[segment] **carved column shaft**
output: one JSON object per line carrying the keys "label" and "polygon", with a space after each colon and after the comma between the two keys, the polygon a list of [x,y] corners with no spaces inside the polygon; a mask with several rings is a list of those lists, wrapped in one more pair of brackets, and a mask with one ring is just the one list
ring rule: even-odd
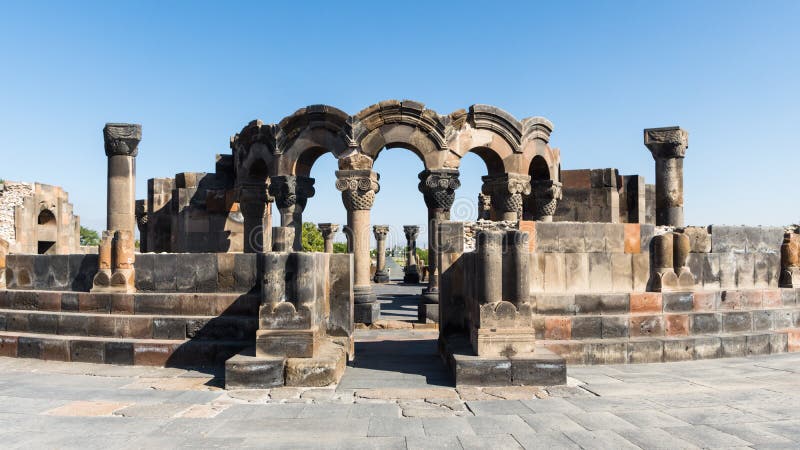
{"label": "carved column shaft", "polygon": [[302,251],[302,214],[309,198],[313,197],[315,193],[314,184],[314,179],[306,176],[276,176],[271,178],[271,182],[269,190],[270,194],[275,198],[276,205],[281,213],[281,226],[286,227],[290,226],[295,228],[295,241],[293,247],[295,251]]}
{"label": "carved column shaft", "polygon": [[135,124],[124,124],[108,123],[103,130],[105,152],[108,158],[107,191],[107,230],[125,230],[134,233],[136,228],[135,213],[135,161],[138,151],[138,145],[141,139],[141,125]]}
{"label": "carved column shaft", "polygon": [[403,227],[407,241],[406,260],[404,280],[405,283],[419,283],[419,274],[416,259],[416,241],[419,231],[419,226],[413,225],[407,225]]}
{"label": "carved column shaft", "polygon": [[322,235],[324,242],[324,253],[333,253],[333,241],[335,234],[339,229],[339,225],[330,223],[321,223],[317,225]]}
{"label": "carved column shaft", "polygon": [[244,219],[244,241],[243,252],[248,253],[258,253],[272,250],[271,203],[274,199],[268,194],[269,184],[269,178],[265,182],[244,184],[239,187],[238,195],[240,208]]}
{"label": "carved column shaft", "polygon": [[375,237],[377,245],[376,255],[377,259],[376,264],[376,271],[373,280],[377,283],[384,283],[389,281],[389,276],[386,267],[386,240],[388,235],[389,229],[388,225],[375,225],[373,228],[373,233]]}
{"label": "carved column shaft", "polygon": [[347,226],[350,245],[354,261],[354,280],[355,302],[360,303],[370,303],[375,301],[374,295],[370,286],[370,211],[374,202],[375,194],[380,190],[378,173],[367,169],[360,170],[340,170],[336,172],[337,179],[336,188],[342,192],[342,199],[347,212]]}
{"label": "carved column shaft", "polygon": [[455,199],[455,190],[460,187],[459,174],[458,170],[450,169],[443,169],[439,170],[423,170],[419,175],[420,182],[418,188],[423,194],[424,200],[428,209],[428,255],[429,283],[426,294],[426,299],[432,302],[438,302],[439,275],[437,270],[438,250],[438,223],[450,219],[450,211]]}
{"label": "carved column shaft", "polygon": [[644,144],[651,152],[656,164],[656,225],[682,227],[684,222],[683,199],[683,161],[688,144],[688,132],[678,127],[644,129]]}

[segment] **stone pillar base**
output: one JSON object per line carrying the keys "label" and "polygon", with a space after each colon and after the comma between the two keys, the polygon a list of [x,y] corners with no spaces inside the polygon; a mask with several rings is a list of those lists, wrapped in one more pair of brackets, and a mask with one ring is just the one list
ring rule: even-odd
{"label": "stone pillar base", "polygon": [[779,282],[781,288],[793,288],[800,287],[800,268],[796,267],[787,267],[781,271]]}
{"label": "stone pillar base", "polygon": [[380,319],[380,304],[376,302],[371,302],[369,303],[355,303],[354,308],[354,322],[357,323],[372,324]]}
{"label": "stone pillar base", "polygon": [[418,321],[421,323],[428,323],[429,320],[438,324],[439,320],[439,305],[436,303],[420,303],[418,307]]}
{"label": "stone pillar base", "polygon": [[439,304],[439,291],[440,290],[436,289],[427,288],[423,290],[421,298],[421,303],[434,304]]}
{"label": "stone pillar base", "polygon": [[274,357],[301,358],[310,358],[315,356],[317,352],[319,344],[318,329],[292,330],[280,330],[276,329],[264,330],[263,329],[256,332],[256,348],[255,352],[256,356],[261,357],[267,356]]}
{"label": "stone pillar base", "polygon": [[374,274],[373,281],[376,283],[387,283],[391,280],[389,276],[388,271],[376,271],[375,276]]}
{"label": "stone pillar base", "polygon": [[419,284],[420,282],[420,276],[418,271],[414,270],[413,271],[409,271],[405,273],[403,280],[404,283],[411,284]]}
{"label": "stone pillar base", "polygon": [[354,304],[367,303],[372,303],[377,301],[377,298],[373,291],[371,286],[354,286]]}

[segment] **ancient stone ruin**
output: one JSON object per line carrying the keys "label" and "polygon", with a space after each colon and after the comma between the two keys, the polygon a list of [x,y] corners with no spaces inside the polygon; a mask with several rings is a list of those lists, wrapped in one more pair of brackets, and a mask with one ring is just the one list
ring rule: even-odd
{"label": "ancient stone ruin", "polygon": [[[230,139],[231,154],[217,156],[213,173],[185,173],[148,180],[148,198],[135,201],[135,161],[143,129],[137,124],[107,124],[103,131],[108,167],[108,220],[97,255],[81,254],[71,243],[52,255],[34,251],[40,223],[15,228],[15,242],[5,234],[0,242],[0,355],[86,362],[196,367],[225,365],[228,387],[320,386],[338,382],[348,359],[354,359],[354,325],[375,323],[382,313],[372,285],[389,281],[385,249],[388,225],[371,225],[370,210],[380,196],[380,175],[372,169],[383,148],[403,147],[421,158],[426,169],[412,178],[428,211],[428,279],[419,285],[419,321],[439,323],[439,350],[457,385],[526,385],[563,384],[570,364],[641,363],[800,351],[800,307],[795,284],[800,284],[800,238],[796,227],[684,226],[683,167],[689,133],[677,127],[644,129],[644,148],[655,158],[654,186],[638,175],[620,175],[616,169],[561,170],[561,152],[549,145],[553,124],[540,116],[518,120],[499,108],[479,104],[443,116],[414,101],[385,101],[351,115],[329,106],[308,106],[274,124],[252,121]],[[302,252],[301,239],[303,213],[316,188],[341,191],[349,253],[333,254],[333,237],[340,225],[321,223],[325,252]],[[458,187],[460,158],[472,151],[487,165],[474,222],[449,220]],[[422,273],[415,250],[420,227],[411,223],[401,229],[407,241],[404,282],[418,284]],[[309,176],[316,159],[329,152],[339,161],[334,186],[320,186]],[[378,257],[371,270],[370,237],[377,239]],[[137,229],[141,242],[140,253],[133,248]],[[58,209],[52,214],[61,218],[72,211]],[[270,217],[273,201],[281,217]]]}

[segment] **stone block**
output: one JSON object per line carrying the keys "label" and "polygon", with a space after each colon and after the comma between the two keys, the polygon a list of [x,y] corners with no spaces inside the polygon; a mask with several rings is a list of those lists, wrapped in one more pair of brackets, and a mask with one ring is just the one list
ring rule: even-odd
{"label": "stone block", "polygon": [[772,311],[759,310],[759,311],[752,311],[753,329],[755,331],[768,331],[773,329],[772,315]]}
{"label": "stone block", "polygon": [[666,338],[663,340],[664,352],[663,362],[685,361],[694,359],[694,349],[695,339],[690,337],[680,337],[678,338]]}
{"label": "stone block", "polygon": [[104,354],[105,352],[105,361],[107,364],[128,365],[133,365],[134,361],[134,348],[132,343],[121,341],[110,341],[105,343]]}
{"label": "stone block", "polygon": [[752,330],[753,326],[752,313],[748,311],[738,311],[736,312],[729,312],[723,313],[722,320],[723,318],[723,331],[727,333],[736,332],[748,331]]}
{"label": "stone block", "polygon": [[370,324],[375,322],[380,319],[380,304],[376,302],[370,302],[368,303],[356,303],[353,305],[354,309],[354,322],[359,323]]}
{"label": "stone block", "polygon": [[602,323],[602,318],[597,316],[577,316],[572,318],[571,325],[571,339],[598,339],[602,337],[603,328]]}
{"label": "stone block", "polygon": [[601,294],[576,294],[574,298],[576,314],[601,314]]}
{"label": "stone block", "polygon": [[141,254],[136,255],[135,266],[135,284],[137,291],[142,291],[147,292],[156,290],[155,276],[156,264],[156,254]]}
{"label": "stone block", "polygon": [[[353,281],[353,262],[351,254],[332,254],[329,261],[330,305],[330,314],[328,322],[328,334],[331,336],[352,336],[354,324]],[[374,318],[371,314],[369,318]]]}
{"label": "stone block", "polygon": [[92,341],[74,340],[70,342],[70,361],[77,362],[100,363],[104,363],[105,357],[105,344],[101,341]]}
{"label": "stone block", "polygon": [[703,336],[701,337],[696,337],[694,344],[694,359],[700,360],[701,359],[708,359],[721,358],[723,351],[720,338],[716,336]]}
{"label": "stone block", "polygon": [[313,358],[290,358],[286,360],[285,375],[285,385],[290,386],[317,387],[327,386],[338,383],[345,370],[346,357],[344,349],[332,343],[326,343],[322,345],[318,356]]}
{"label": "stone block", "polygon": [[585,251],[588,253],[606,253],[606,240],[604,224],[598,223],[584,223],[584,241]]}
{"label": "stone block", "polygon": [[568,253],[564,255],[565,261],[565,274],[566,278],[565,287],[567,292],[584,292],[588,291],[590,287],[589,282],[589,254],[585,253]]}
{"label": "stone block", "polygon": [[49,334],[57,334],[58,330],[58,316],[49,314],[31,313],[28,318],[28,331],[32,333]]}
{"label": "stone block", "polygon": [[721,300],[721,293],[718,291],[697,291],[693,293],[693,305],[692,310],[697,312],[716,311]]}
{"label": "stone block", "polygon": [[589,343],[588,358],[590,364],[623,364],[627,362],[628,358],[627,352],[628,350],[628,342],[599,342]]}
{"label": "stone block", "polygon": [[153,318],[153,338],[157,339],[178,340],[186,339],[186,320],[179,318],[156,317],[158,318]]}
{"label": "stone block", "polygon": [[0,356],[7,357],[18,357],[18,336],[0,336]]}
{"label": "stone block", "polygon": [[770,353],[773,354],[784,353],[788,351],[788,338],[787,334],[783,333],[774,333],[769,335],[770,345]]}
{"label": "stone block", "polygon": [[538,227],[550,225],[556,225],[556,233],[558,242],[557,251],[565,253],[586,253],[585,236],[585,227],[583,223],[561,222],[556,223],[541,223]]}
{"label": "stone block", "polygon": [[716,334],[722,331],[722,314],[718,313],[697,313],[690,315],[690,324],[691,334]]}
{"label": "stone block", "polygon": [[17,347],[17,357],[22,358],[29,358],[40,359],[41,357],[42,347],[40,339],[35,337],[19,336]]}
{"label": "stone block", "polygon": [[761,308],[763,303],[763,290],[754,290],[743,290],[739,291],[743,308]]}
{"label": "stone block", "polygon": [[560,223],[557,222],[547,223],[542,222],[537,224],[535,238],[536,248],[536,252],[547,253],[558,253],[562,252],[559,242]]}
{"label": "stone block", "polygon": [[664,336],[664,327],[663,316],[659,315],[632,315],[630,318],[629,333],[631,338],[639,337],[660,336]]}
{"label": "stone block", "polygon": [[69,343],[65,340],[57,338],[44,338],[40,340],[40,345],[41,351],[40,358],[44,360],[57,361],[70,361]]}
{"label": "stone block", "polygon": [[625,314],[620,316],[602,316],[602,338],[606,339],[621,338],[629,337],[629,317]]}
{"label": "stone block", "polygon": [[255,357],[251,349],[250,353],[244,352],[237,355],[229,359],[225,363],[225,385],[226,389],[265,389],[284,385],[284,375],[285,359],[277,357]]}
{"label": "stone block", "polygon": [[663,312],[685,312],[692,311],[694,303],[693,293],[689,292],[666,292],[662,294]]}
{"label": "stone block", "polygon": [[703,261],[702,274],[702,279],[698,279],[698,284],[702,285],[705,290],[718,290],[721,288],[720,255],[711,253],[706,253],[701,256]]}
{"label": "stone block", "polygon": [[[736,289],[737,285],[737,254],[730,253],[718,254],[719,260],[719,273],[720,289]],[[707,286],[706,289],[710,289]]]}
{"label": "stone block", "polygon": [[797,298],[797,290],[793,288],[784,288],[780,289],[781,299],[783,306],[795,306]]}
{"label": "stone block", "polygon": [[755,264],[755,256],[752,254],[741,254],[736,256],[736,286],[740,289],[752,289],[754,286]]}
{"label": "stone block", "polygon": [[612,267],[611,260],[611,255],[607,253],[589,253],[589,284],[592,292],[613,292],[613,287]]}
{"label": "stone block", "polygon": [[643,292],[647,290],[647,288],[650,276],[650,268],[649,253],[631,254],[633,292]]}
{"label": "stone block", "polygon": [[168,294],[136,294],[134,308],[136,314],[161,314],[165,315],[176,314],[181,309],[180,297]]}
{"label": "stone block", "polygon": [[484,358],[462,354],[454,354],[452,357],[452,368],[454,375],[456,386],[506,386],[511,385],[512,377],[512,363],[509,359],[503,358]]}
{"label": "stone block", "polygon": [[781,262],[781,258],[780,254],[765,254],[765,257],[767,265],[767,269],[769,280],[768,284],[769,288],[775,289],[779,287],[780,282]]}
{"label": "stone block", "polygon": [[195,292],[205,292],[209,293],[213,292],[217,292],[218,268],[216,254],[198,254],[196,260],[197,264],[195,270]]}
{"label": "stone block", "polygon": [[566,383],[566,361],[561,357],[545,349],[538,349],[535,353],[511,357],[511,384],[517,386],[545,386],[562,385]]}
{"label": "stone block", "polygon": [[641,235],[640,240],[641,251],[649,253],[652,239],[655,233],[655,226],[652,224],[646,224],[642,223],[644,224],[640,224],[640,231]]}
{"label": "stone block", "polygon": [[689,270],[694,277],[696,281],[695,282],[698,287],[703,285],[704,276],[703,272],[705,264],[706,256],[709,254],[699,253],[690,253],[687,258],[687,266]]}
{"label": "stone block", "polygon": [[555,316],[551,316],[549,317],[545,317],[545,325],[544,338],[552,340],[567,340],[571,339],[571,317]]}
{"label": "stone block", "polygon": [[747,355],[746,335],[741,335],[723,334],[719,336],[722,349],[722,356],[727,357],[742,357]]}
{"label": "stone block", "polygon": [[655,313],[661,313],[663,309],[662,304],[662,293],[642,292],[631,293],[629,298],[630,306],[630,314]]}
{"label": "stone block", "polygon": [[770,255],[762,253],[758,253],[754,255],[754,288],[769,288],[771,283],[770,282],[772,277],[770,273],[769,260]]}
{"label": "stone block", "polygon": [[236,254],[234,262],[234,271],[236,291],[241,292],[248,292],[256,288],[257,282],[257,273],[256,254]]}
{"label": "stone block", "polygon": [[690,252],[695,253],[710,253],[712,249],[711,236],[706,227],[689,226],[684,228],[684,233],[690,239]]}
{"label": "stone block", "polygon": [[567,364],[587,364],[588,358],[588,350],[589,344],[582,341],[574,341],[561,341],[557,342],[551,341],[543,341],[543,345],[549,350],[564,358]]}
{"label": "stone block", "polygon": [[764,355],[770,353],[770,333],[754,333],[746,335],[747,349],[748,355]]}
{"label": "stone block", "polygon": [[746,227],[745,232],[747,239],[747,249],[748,253],[779,253],[785,232],[783,227]]}
{"label": "stone block", "polygon": [[636,340],[632,339],[628,341],[628,363],[652,363],[661,362],[663,357],[663,343],[661,340],[653,339]]}
{"label": "stone block", "polygon": [[230,292],[235,290],[235,277],[234,273],[235,269],[235,255],[231,253],[219,253],[216,255],[217,261],[217,289],[221,292]]}
{"label": "stone block", "polygon": [[689,335],[689,315],[685,314],[664,314],[665,334],[668,336],[685,336]]}
{"label": "stone block", "polygon": [[721,291],[720,304],[719,302],[718,308],[721,310],[736,310],[744,308],[744,300],[741,292],[733,290]]}
{"label": "stone block", "polygon": [[70,312],[74,312],[79,310],[78,293],[74,292],[64,292],[61,297],[61,311]]}
{"label": "stone block", "polygon": [[793,327],[795,326],[794,321],[794,315],[792,310],[778,309],[774,310],[768,311],[770,315],[770,319],[775,330],[780,330]]}
{"label": "stone block", "polygon": [[532,304],[536,304],[536,311],[540,314],[545,314],[568,315],[575,314],[576,310],[575,295],[569,294],[532,294],[531,299]]}
{"label": "stone block", "polygon": [[176,254],[159,254],[154,256],[154,277],[155,290],[159,292],[175,292],[177,289],[177,273],[178,263]]}
{"label": "stone block", "polygon": [[745,227],[737,226],[712,225],[710,228],[711,234],[711,239],[712,253],[745,253],[747,249],[747,235],[745,231]]}
{"label": "stone block", "polygon": [[100,315],[94,315],[89,317],[87,329],[87,336],[112,337],[116,336],[116,319],[114,316]]}
{"label": "stone block", "polygon": [[612,287],[614,292],[631,292],[633,285],[632,265],[631,260],[631,255],[623,253],[611,253],[612,279]]}
{"label": "stone block", "polygon": [[544,256],[545,269],[544,274],[544,288],[545,292],[564,292],[566,289],[566,275],[565,254],[561,253],[546,253]]}
{"label": "stone block", "polygon": [[611,253],[625,253],[625,224],[604,224],[606,245],[606,252]]}
{"label": "stone block", "polygon": [[600,294],[600,307],[603,315],[616,314],[628,314],[630,307],[630,294],[617,293],[613,294]]}
{"label": "stone block", "polygon": [[74,314],[63,314],[58,317],[58,334],[62,335],[77,336],[88,336],[88,326],[89,316]]}
{"label": "stone block", "polygon": [[636,254],[641,253],[641,233],[640,224],[636,223],[626,223],[624,226],[624,252],[628,254]]}

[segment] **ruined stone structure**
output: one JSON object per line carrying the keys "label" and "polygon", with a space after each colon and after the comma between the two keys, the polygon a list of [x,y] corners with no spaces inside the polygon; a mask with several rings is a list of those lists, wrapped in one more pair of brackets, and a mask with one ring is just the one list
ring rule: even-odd
{"label": "ruined stone structure", "polygon": [[45,254],[60,254],[81,253],[80,240],[80,221],[78,216],[73,214],[73,206],[68,200],[68,194],[60,187],[37,183],[23,183],[6,181],[0,183],[0,238],[8,243],[10,251],[16,253]]}
{"label": "ruined stone structure", "polygon": [[[148,181],[148,199],[134,202],[135,167],[141,126],[109,123],[104,130],[108,172],[108,223],[97,255],[22,255],[0,241],[0,260],[6,280],[0,279],[0,355],[92,362],[192,366],[225,365],[228,387],[317,386],[338,382],[347,359],[357,358],[353,345],[354,322],[373,323],[381,314],[371,283],[383,281],[386,226],[372,226],[369,212],[380,195],[380,176],[372,167],[383,148],[405,147],[421,158],[426,169],[416,177],[422,201],[428,209],[431,276],[420,297],[419,320],[439,322],[439,348],[458,385],[533,385],[565,383],[567,364],[637,363],[800,351],[800,304],[797,297],[800,250],[797,228],[707,226],[685,227],[683,221],[683,164],[689,135],[677,127],[644,130],[644,143],[655,159],[655,186],[648,186],[641,176],[619,176],[615,170],[561,171],[560,152],[548,146],[553,125],[543,117],[518,120],[496,108],[477,104],[444,117],[413,101],[387,101],[350,116],[326,105],[304,108],[274,125],[253,121],[231,139],[232,155],[218,157],[215,174],[188,174]],[[326,244],[324,254],[300,251],[302,215],[316,188],[341,191],[350,254],[332,254],[334,224],[319,224]],[[451,222],[449,212],[460,184],[458,166],[467,152],[477,153],[486,164],[477,222]],[[308,176],[316,159],[330,151],[338,160],[334,186],[320,186]],[[406,283],[419,282],[415,244],[420,227],[407,225]],[[374,279],[370,267],[370,233],[377,238],[379,253]],[[143,253],[133,253],[134,224],[142,235]],[[270,217],[272,201],[279,208],[280,219]]]}

